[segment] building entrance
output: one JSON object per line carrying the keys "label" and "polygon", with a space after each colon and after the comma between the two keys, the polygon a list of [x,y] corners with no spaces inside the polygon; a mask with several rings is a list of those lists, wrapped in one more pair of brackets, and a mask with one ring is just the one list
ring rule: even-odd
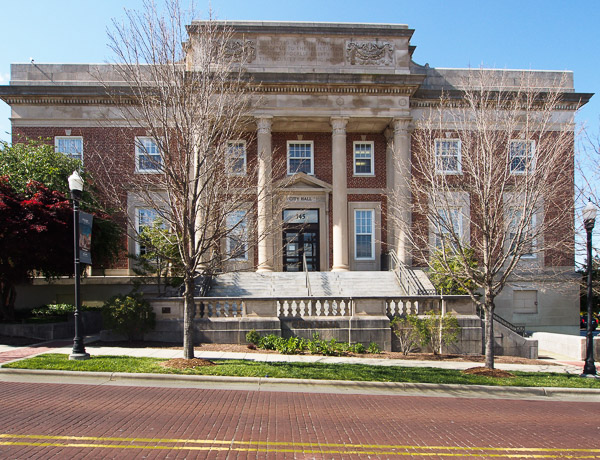
{"label": "building entrance", "polygon": [[315,209],[304,210],[292,209],[287,209],[283,211],[283,219],[284,223],[283,232],[283,271],[292,272],[304,271],[303,260],[306,257],[306,267],[307,271],[320,271],[319,262],[319,212]]}

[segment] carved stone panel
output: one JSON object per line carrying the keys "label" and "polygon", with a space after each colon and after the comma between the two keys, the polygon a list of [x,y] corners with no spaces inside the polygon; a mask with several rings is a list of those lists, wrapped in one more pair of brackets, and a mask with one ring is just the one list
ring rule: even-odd
{"label": "carved stone panel", "polygon": [[392,43],[382,42],[367,42],[349,41],[346,45],[346,60],[352,65],[383,65],[388,66],[392,65],[394,60],[393,57],[394,46]]}

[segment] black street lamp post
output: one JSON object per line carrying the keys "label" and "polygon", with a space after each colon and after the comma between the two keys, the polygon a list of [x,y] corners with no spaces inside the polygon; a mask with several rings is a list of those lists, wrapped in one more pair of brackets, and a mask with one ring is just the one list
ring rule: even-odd
{"label": "black street lamp post", "polygon": [[587,236],[587,323],[586,358],[582,376],[589,377],[596,377],[596,370],[594,362],[593,337],[592,326],[593,295],[592,288],[592,233],[595,223],[595,219],[597,211],[590,201],[583,210],[583,218]]}
{"label": "black street lamp post", "polygon": [[74,224],[74,258],[75,280],[75,310],[74,314],[75,326],[75,334],[72,352],[69,356],[69,360],[85,360],[90,358],[90,355],[86,352],[82,335],[82,325],[80,307],[81,309],[80,286],[80,265],[79,242],[79,203],[83,189],[83,179],[75,170],[72,175],[68,178],[69,186],[73,202]]}

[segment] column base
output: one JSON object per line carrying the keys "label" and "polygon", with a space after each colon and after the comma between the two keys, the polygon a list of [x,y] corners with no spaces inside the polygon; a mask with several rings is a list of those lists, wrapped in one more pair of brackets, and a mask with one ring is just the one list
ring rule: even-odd
{"label": "column base", "polygon": [[257,273],[270,272],[274,272],[273,267],[272,267],[268,265],[263,265],[258,267],[257,267],[256,271]]}
{"label": "column base", "polygon": [[334,272],[349,271],[349,266],[347,265],[338,265],[340,266],[336,266],[332,267],[331,271]]}

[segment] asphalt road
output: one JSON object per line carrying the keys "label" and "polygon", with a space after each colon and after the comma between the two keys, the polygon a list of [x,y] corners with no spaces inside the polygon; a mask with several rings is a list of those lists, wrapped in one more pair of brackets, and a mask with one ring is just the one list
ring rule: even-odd
{"label": "asphalt road", "polygon": [[245,458],[383,458],[600,458],[600,403],[500,399],[308,393],[128,386],[0,382],[0,458],[88,459],[113,458]]}

